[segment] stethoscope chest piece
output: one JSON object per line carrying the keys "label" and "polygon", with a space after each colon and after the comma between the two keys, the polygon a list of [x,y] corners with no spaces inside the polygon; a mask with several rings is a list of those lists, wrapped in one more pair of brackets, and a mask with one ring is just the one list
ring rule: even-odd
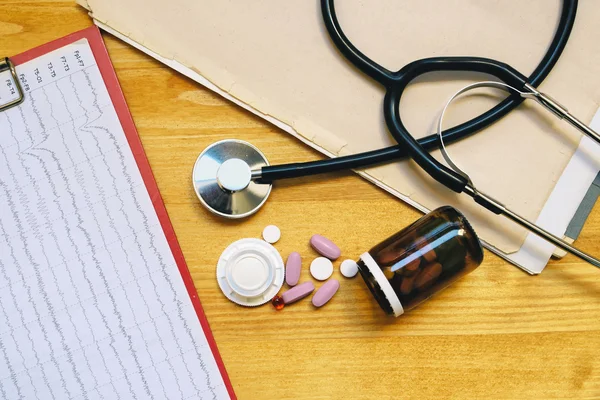
{"label": "stethoscope chest piece", "polygon": [[252,181],[252,171],[256,171],[269,164],[265,156],[254,146],[244,141],[229,139],[217,142],[206,148],[198,157],[194,166],[192,179],[194,190],[200,201],[208,210],[217,215],[229,218],[244,218],[257,212],[267,199],[271,190],[272,184],[260,184]]}

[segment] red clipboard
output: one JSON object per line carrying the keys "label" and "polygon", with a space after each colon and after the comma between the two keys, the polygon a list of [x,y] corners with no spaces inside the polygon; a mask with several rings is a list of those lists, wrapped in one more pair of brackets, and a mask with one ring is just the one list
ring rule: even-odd
{"label": "red clipboard", "polygon": [[203,310],[182,252],[177,239],[138,134],[99,30],[96,26],[93,26],[32,49],[11,58],[12,63],[17,66],[50,52],[82,39],[87,39],[119,119],[153,205],[195,310],[230,397],[236,399],[234,391],[221,358],[205,314]]}

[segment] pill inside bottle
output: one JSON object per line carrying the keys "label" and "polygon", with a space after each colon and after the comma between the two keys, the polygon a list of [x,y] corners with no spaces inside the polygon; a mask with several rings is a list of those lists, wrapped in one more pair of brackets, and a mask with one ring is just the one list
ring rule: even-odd
{"label": "pill inside bottle", "polygon": [[388,314],[397,316],[413,308],[448,286],[461,277],[469,273],[479,266],[483,259],[483,250],[474,230],[463,215],[453,207],[445,206],[431,212],[404,229],[380,243],[361,256],[358,262],[359,271],[369,289],[383,310]]}

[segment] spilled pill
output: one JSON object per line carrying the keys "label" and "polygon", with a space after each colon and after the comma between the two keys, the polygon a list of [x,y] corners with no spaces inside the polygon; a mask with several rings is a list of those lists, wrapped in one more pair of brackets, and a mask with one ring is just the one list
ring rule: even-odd
{"label": "spilled pill", "polygon": [[267,225],[263,230],[262,235],[264,240],[269,243],[272,244],[276,243],[280,239],[281,235],[281,231],[280,230],[277,226],[273,225]]}
{"label": "spilled pill", "polygon": [[272,304],[275,308],[275,309],[279,311],[283,309],[285,305],[285,304],[282,297],[278,295],[271,300]]}
{"label": "spilled pill", "polygon": [[302,299],[307,296],[314,291],[315,288],[312,282],[308,281],[298,285],[292,288],[281,294],[281,297],[286,305],[297,301]]}
{"label": "spilled pill", "polygon": [[292,252],[288,257],[286,263],[285,277],[286,283],[290,286],[295,286],[298,282],[300,277],[301,271],[301,255],[297,252]]}
{"label": "spilled pill", "polygon": [[342,262],[340,266],[340,271],[343,276],[347,278],[353,278],[358,272],[358,265],[354,260],[348,259]]}
{"label": "spilled pill", "polygon": [[333,265],[331,261],[327,258],[323,257],[318,257],[311,262],[310,268],[310,272],[314,279],[318,280],[323,281],[327,279],[332,275],[333,271]]}
{"label": "spilled pill", "polygon": [[341,253],[340,248],[328,239],[320,235],[316,234],[311,237],[310,242],[311,247],[321,255],[331,260],[335,260],[340,257]]}
{"label": "spilled pill", "polygon": [[335,279],[330,279],[317,290],[312,299],[312,304],[316,307],[320,307],[326,304],[333,297],[340,287],[340,283]]}

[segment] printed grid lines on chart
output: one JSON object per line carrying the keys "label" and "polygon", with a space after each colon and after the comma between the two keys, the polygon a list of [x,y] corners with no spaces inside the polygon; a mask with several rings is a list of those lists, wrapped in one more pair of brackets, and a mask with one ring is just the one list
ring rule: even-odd
{"label": "printed grid lines on chart", "polygon": [[224,390],[222,381],[214,380],[217,369],[136,165],[96,64],[89,64],[82,69],[30,90],[25,103],[0,115],[0,249],[0,397],[5,398],[40,399],[44,398],[103,399],[217,398]]}

